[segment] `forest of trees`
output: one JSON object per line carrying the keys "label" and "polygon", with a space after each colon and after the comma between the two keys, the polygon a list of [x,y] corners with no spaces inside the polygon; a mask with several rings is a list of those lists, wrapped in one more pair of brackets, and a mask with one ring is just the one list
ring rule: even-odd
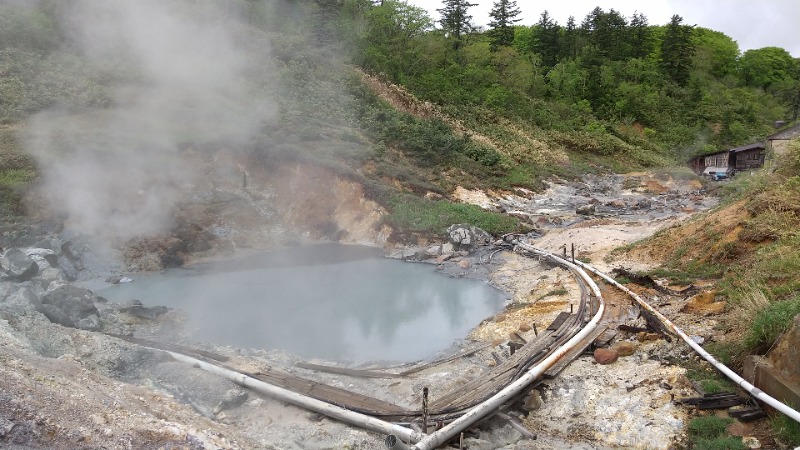
{"label": "forest of trees", "polygon": [[[611,155],[623,148],[628,154],[641,151],[637,164],[675,163],[699,153],[747,143],[770,134],[775,120],[795,120],[800,112],[800,63],[782,48],[770,47],[741,52],[736,42],[721,32],[686,23],[676,14],[667,25],[652,25],[644,14],[596,8],[559,25],[545,10],[534,25],[520,25],[521,6],[514,0],[495,0],[488,28],[476,27],[470,11],[474,4],[466,0],[443,0],[437,18],[403,0],[307,0],[290,4],[265,0],[234,0],[227,7],[244,13],[254,52],[267,47],[259,42],[271,41],[270,62],[262,55],[267,73],[277,67],[280,86],[271,88],[282,103],[281,117],[305,128],[311,116],[329,121],[337,117],[348,124],[368,128],[383,124],[383,129],[367,134],[383,145],[405,141],[433,164],[449,158],[433,149],[429,139],[387,137],[405,126],[372,119],[388,113],[364,110],[377,107],[353,83],[345,68],[355,66],[403,86],[419,98],[439,106],[442,111],[484,134],[492,134],[491,125],[506,120],[545,143],[586,154]],[[86,64],[79,52],[69,47],[57,23],[59,1],[41,0],[34,9],[0,1],[0,122],[12,122],[53,104],[101,107],[110,104],[109,85],[136,77],[130,70],[110,63],[97,67]],[[483,164],[496,164],[499,156],[455,140],[455,145]],[[436,123],[419,125],[428,135],[443,128]],[[270,85],[266,80],[251,80],[254,90]],[[364,107],[352,109],[353,100]],[[191,8],[204,8],[201,0]]]}
{"label": "forest of trees", "polygon": [[499,115],[529,122],[544,129],[607,131],[628,127],[681,157],[710,149],[741,144],[768,134],[775,119],[796,119],[800,102],[800,64],[786,50],[774,47],[750,50],[742,54],[736,42],[721,32],[686,23],[676,14],[667,25],[651,25],[645,15],[634,11],[629,17],[618,11],[595,8],[581,19],[571,18],[562,26],[544,10],[536,24],[529,26],[518,25],[520,9],[514,0],[495,0],[488,29],[478,30],[468,19],[471,4],[464,0],[444,0],[439,19],[429,17],[425,11],[399,0],[384,0],[376,4],[366,0],[345,0],[353,3],[366,2],[361,9],[365,23],[356,51],[357,63],[370,70],[408,87],[419,96],[441,105],[462,105],[466,115],[474,107],[487,108]]}

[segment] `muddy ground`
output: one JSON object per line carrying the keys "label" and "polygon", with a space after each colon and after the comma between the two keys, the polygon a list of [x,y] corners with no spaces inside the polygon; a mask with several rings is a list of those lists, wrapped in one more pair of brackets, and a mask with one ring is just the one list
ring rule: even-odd
{"label": "muddy ground", "polygon": [[[481,323],[464,341],[443,352],[457,351],[470,340],[493,343],[491,349],[422,371],[404,380],[363,379],[313,372],[293,366],[299,358],[277,350],[242,349],[186,341],[180,311],[139,315],[133,305],[117,305],[93,299],[98,318],[96,326],[70,327],[54,324],[35,303],[57,287],[71,284],[64,269],[43,271],[26,281],[3,281],[0,285],[0,440],[6,448],[166,448],[381,449],[384,436],[343,425],[318,415],[244,390],[215,376],[170,359],[166,354],[112,337],[108,332],[182,344],[229,357],[227,365],[250,373],[268,367],[410,407],[419,405],[422,387],[428,386],[434,396],[487,372],[495,363],[490,351],[503,353],[512,330],[531,338],[534,326],[545,328],[557,314],[578,302],[578,287],[567,271],[488,244],[441,261],[442,243],[421,241],[418,246],[386,244],[387,231],[374,224],[343,234],[350,221],[373,220],[380,207],[360,200],[358,188],[338,179],[340,201],[332,203],[335,224],[316,222],[300,238],[313,240],[328,232],[341,241],[383,245],[388,255],[437,265],[448,276],[482,278],[509,293],[511,300],[506,311]],[[632,341],[635,352],[611,365],[600,366],[589,356],[580,357],[556,378],[544,381],[531,391],[525,406],[518,405],[510,412],[539,436],[537,441],[528,441],[502,421],[489,421],[466,440],[470,449],[678,448],[684,445],[687,411],[672,400],[693,394],[679,362],[694,358],[686,345],[661,339],[639,341],[636,336],[620,334],[616,339]],[[619,265],[641,269],[647,262],[613,260],[610,249],[640,239],[715,202],[701,193],[699,185],[637,174],[625,177],[588,178],[582,183],[554,182],[544,195],[527,192],[504,193],[456,192],[458,198],[527,218],[539,230],[529,236],[532,244],[554,251],[573,243],[580,255],[604,269]],[[36,232],[5,229],[17,247],[51,247],[58,261],[70,261],[78,280],[130,275],[129,270],[163,264],[164,245],[142,246],[132,254],[121,255],[76,236],[67,236],[57,226]],[[197,233],[210,242],[207,249],[192,253],[182,249],[184,259],[218,258],[287,242],[286,225],[302,223],[299,209],[286,203],[290,219],[281,219],[281,232],[247,231],[256,215],[233,216],[219,209],[215,221],[201,214],[207,224]],[[679,313],[685,300],[642,291],[690,334],[713,340],[715,333],[714,319]],[[276,192],[251,186],[247,195],[259,206]],[[312,197],[309,201],[325,203],[326,199]],[[72,242],[69,255],[62,244]],[[362,207],[361,213],[345,213]]]}

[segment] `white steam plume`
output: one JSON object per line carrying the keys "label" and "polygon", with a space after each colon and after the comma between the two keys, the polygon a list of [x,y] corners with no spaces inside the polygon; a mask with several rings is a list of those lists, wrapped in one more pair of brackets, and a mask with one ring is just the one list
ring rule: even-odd
{"label": "white steam plume", "polygon": [[231,2],[163,0],[78,0],[62,3],[61,25],[69,38],[65,46],[80,53],[91,66],[108,72],[113,79],[109,107],[91,111],[49,110],[33,117],[28,128],[28,147],[39,161],[53,205],[68,218],[68,225],[88,234],[127,239],[164,231],[169,227],[172,210],[183,186],[202,174],[191,173],[180,159],[180,145],[213,141],[231,145],[248,142],[261,126],[275,114],[272,104],[256,87],[260,85],[253,77],[266,78],[264,66],[268,49],[260,42],[253,54],[253,39],[247,39]]}

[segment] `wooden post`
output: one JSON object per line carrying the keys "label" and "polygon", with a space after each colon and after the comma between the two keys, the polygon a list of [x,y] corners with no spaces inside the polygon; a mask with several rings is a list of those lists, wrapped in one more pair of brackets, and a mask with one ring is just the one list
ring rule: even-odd
{"label": "wooden post", "polygon": [[428,433],[428,397],[429,391],[428,387],[423,387],[423,400],[422,409],[423,417],[422,415],[423,424],[422,428],[424,433]]}
{"label": "wooden post", "polygon": [[575,247],[573,242],[571,245],[571,255],[572,263],[576,262],[575,261]]}

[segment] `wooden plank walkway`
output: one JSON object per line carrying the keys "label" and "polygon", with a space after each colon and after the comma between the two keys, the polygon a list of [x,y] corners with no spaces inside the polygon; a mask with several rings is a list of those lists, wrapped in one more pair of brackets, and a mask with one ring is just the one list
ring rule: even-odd
{"label": "wooden plank walkway", "polygon": [[269,368],[265,368],[256,373],[242,373],[265,382],[320,400],[361,413],[383,417],[392,417],[397,419],[421,415],[421,411],[413,411],[386,401],[300,377],[296,375]]}

